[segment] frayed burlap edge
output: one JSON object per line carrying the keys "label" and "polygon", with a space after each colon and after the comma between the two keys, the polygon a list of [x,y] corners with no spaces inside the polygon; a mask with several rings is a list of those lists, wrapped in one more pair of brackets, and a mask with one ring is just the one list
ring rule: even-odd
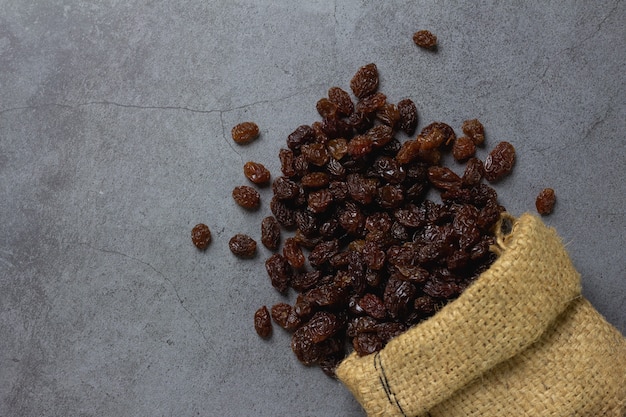
{"label": "frayed burlap edge", "polygon": [[[455,403],[449,403],[455,395],[487,375],[489,371],[524,351],[541,337],[574,300],[580,299],[580,279],[554,229],[546,227],[538,217],[526,213],[517,220],[505,213],[496,230],[497,244],[493,249],[500,255],[489,270],[484,273],[456,300],[446,306],[434,316],[391,341],[381,352],[363,357],[352,354],[341,363],[336,372],[339,379],[347,386],[370,416],[422,416],[448,402],[447,410],[455,410],[454,405],[462,402],[458,397]],[[454,414],[448,411],[448,416],[467,414],[460,413]],[[623,343],[623,338],[617,331],[619,341]]]}

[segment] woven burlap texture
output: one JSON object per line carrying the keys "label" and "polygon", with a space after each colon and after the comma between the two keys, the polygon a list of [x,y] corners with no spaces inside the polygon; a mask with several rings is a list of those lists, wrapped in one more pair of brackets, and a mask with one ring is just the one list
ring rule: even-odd
{"label": "woven burlap texture", "polygon": [[370,416],[446,417],[475,416],[600,416],[623,417],[626,413],[626,339],[613,327],[581,296],[580,278],[555,230],[546,226],[535,215],[525,214],[517,219],[505,214],[496,231],[497,245],[493,248],[499,255],[495,263],[455,300],[444,307],[434,316],[389,342],[381,352],[361,357],[351,353],[337,368],[337,376],[348,388]]}

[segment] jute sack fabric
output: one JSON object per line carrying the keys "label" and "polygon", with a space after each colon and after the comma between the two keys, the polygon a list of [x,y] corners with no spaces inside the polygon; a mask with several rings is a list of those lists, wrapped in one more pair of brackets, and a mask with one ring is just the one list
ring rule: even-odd
{"label": "jute sack fabric", "polygon": [[525,214],[517,219],[504,215],[496,231],[497,245],[493,248],[499,255],[494,264],[463,292],[459,298],[445,306],[434,316],[394,339],[380,352],[362,357],[352,353],[336,369],[337,377],[346,385],[370,416],[446,417],[465,416],[569,416],[626,416],[626,339],[597,312],[581,295],[580,278],[555,230],[547,227],[536,216]]}

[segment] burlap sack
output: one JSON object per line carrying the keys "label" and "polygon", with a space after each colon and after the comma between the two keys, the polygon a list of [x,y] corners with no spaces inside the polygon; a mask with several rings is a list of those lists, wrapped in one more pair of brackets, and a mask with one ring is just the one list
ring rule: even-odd
{"label": "burlap sack", "polygon": [[[381,352],[363,357],[352,354],[341,363],[336,372],[339,379],[347,386],[370,416],[439,416],[443,417],[492,416],[605,416],[624,417],[626,413],[626,340],[581,296],[580,278],[554,229],[546,227],[539,218],[525,213],[517,220],[505,214],[498,229],[495,251],[500,255],[490,269],[481,275],[460,297],[443,308],[434,316],[389,342]],[[512,229],[502,226],[512,222]]]}

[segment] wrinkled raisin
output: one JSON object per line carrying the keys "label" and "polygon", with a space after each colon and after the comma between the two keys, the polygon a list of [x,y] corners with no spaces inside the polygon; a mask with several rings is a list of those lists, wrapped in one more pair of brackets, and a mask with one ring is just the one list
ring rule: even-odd
{"label": "wrinkled raisin", "polygon": [[483,144],[485,138],[484,135],[484,128],[480,121],[476,119],[470,119],[472,120],[467,120],[463,122],[462,126],[462,130],[465,135],[472,139],[475,145],[479,145]]}
{"label": "wrinkled raisin", "polygon": [[210,243],[212,239],[211,233],[209,228],[207,225],[200,223],[195,226],[192,230],[191,235],[193,244],[199,249],[203,250],[207,248]]}
{"label": "wrinkled raisin", "polygon": [[354,109],[354,105],[348,93],[342,89],[338,87],[331,87],[328,92],[328,98],[331,102],[335,104],[339,113],[344,116],[349,116],[353,113]]}
{"label": "wrinkled raisin", "polygon": [[503,141],[497,144],[493,150],[489,154],[485,160],[484,165],[484,176],[488,181],[493,182],[498,181],[510,173],[513,167],[515,160],[515,148],[508,142]]}
{"label": "wrinkled raisin", "polygon": [[283,293],[287,290],[292,273],[291,269],[286,259],[281,254],[275,253],[266,260],[265,263],[266,270],[271,281],[273,287],[277,289],[279,292]]}
{"label": "wrinkled raisin", "polygon": [[416,45],[422,48],[428,49],[432,49],[436,48],[437,44],[437,37],[428,30],[421,30],[413,33],[413,40]]}
{"label": "wrinkled raisin", "polygon": [[241,145],[246,144],[256,139],[259,135],[259,128],[257,124],[253,122],[243,122],[238,124],[232,128],[231,133],[232,138],[236,143]]}
{"label": "wrinkled raisin", "polygon": [[292,267],[296,269],[300,269],[304,266],[305,258],[301,248],[300,247],[295,238],[291,237],[286,239],[283,248],[283,256]]}
{"label": "wrinkled raisin", "polygon": [[295,150],[300,149],[303,144],[315,141],[315,132],[311,126],[307,125],[302,125],[297,128],[288,136],[287,141],[287,145],[291,150]]}
{"label": "wrinkled raisin", "polygon": [[256,241],[249,236],[244,234],[237,234],[229,240],[229,248],[232,253],[240,257],[249,258],[254,256],[256,252]]}
{"label": "wrinkled raisin", "polygon": [[413,101],[409,99],[404,99],[397,103],[398,110],[400,114],[399,128],[405,132],[406,134],[411,135],[414,133],[417,126],[418,118],[417,109]]}
{"label": "wrinkled raisin", "polygon": [[260,194],[253,188],[249,186],[236,186],[232,192],[232,196],[235,202],[242,207],[250,210],[257,209],[260,205]]}
{"label": "wrinkled raisin", "polygon": [[300,189],[297,183],[285,177],[278,177],[273,181],[272,185],[272,189],[275,197],[281,200],[293,200],[299,195]]}
{"label": "wrinkled raisin", "polygon": [[348,154],[356,158],[360,158],[370,153],[373,147],[373,143],[372,139],[368,136],[362,135],[358,135],[353,138],[348,142],[347,147]]}
{"label": "wrinkled raisin", "polygon": [[244,174],[248,180],[256,184],[260,185],[267,184],[269,181],[271,176],[270,172],[263,164],[251,161],[245,163],[243,168]]}
{"label": "wrinkled raisin", "polygon": [[271,318],[281,327],[287,330],[294,330],[301,325],[301,321],[299,317],[292,306],[286,303],[279,303],[271,306]]}
{"label": "wrinkled raisin", "polygon": [[551,188],[544,188],[538,195],[536,199],[536,208],[539,214],[543,215],[547,215],[552,213],[556,200],[555,191]]}
{"label": "wrinkled raisin", "polygon": [[267,338],[271,335],[272,331],[272,327],[271,323],[270,314],[266,306],[262,306],[255,312],[254,317],[254,326],[256,331],[259,336],[263,338]]}
{"label": "wrinkled raisin", "polygon": [[371,63],[358,69],[358,70],[350,81],[350,86],[355,96],[361,99],[374,93],[375,93],[378,88],[379,82],[379,77],[377,68],[375,64]]}
{"label": "wrinkled raisin", "polygon": [[475,154],[476,150],[476,146],[473,140],[466,136],[463,136],[456,139],[453,145],[452,152],[454,158],[458,161],[464,161],[470,158]]}
{"label": "wrinkled raisin", "polygon": [[261,241],[264,246],[271,250],[277,250],[280,244],[280,227],[278,221],[272,216],[267,216],[262,220],[261,227]]}

